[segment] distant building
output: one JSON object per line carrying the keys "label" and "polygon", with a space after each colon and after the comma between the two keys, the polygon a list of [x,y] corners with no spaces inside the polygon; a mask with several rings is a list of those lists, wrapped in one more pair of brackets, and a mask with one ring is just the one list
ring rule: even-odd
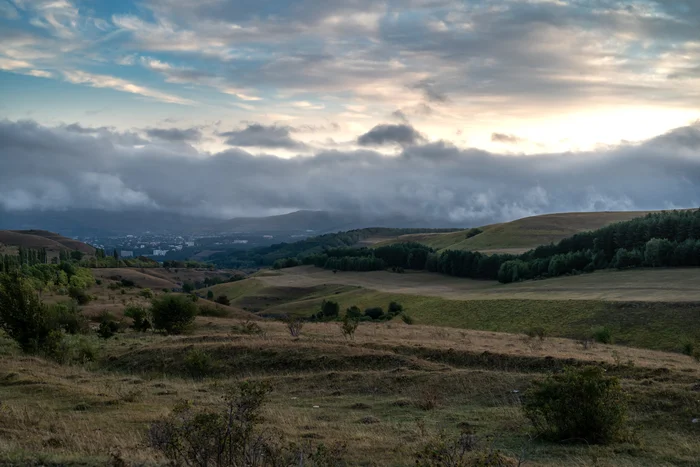
{"label": "distant building", "polygon": [[134,256],[133,251],[129,251],[123,250],[120,253],[120,257],[125,258],[132,257]]}
{"label": "distant building", "polygon": [[248,242],[248,240],[235,240],[234,239],[233,244],[247,244]]}
{"label": "distant building", "polygon": [[170,250],[163,250],[155,249],[157,250],[153,250],[153,255],[151,256],[165,256],[168,252]]}
{"label": "distant building", "polygon": [[186,243],[184,244],[188,247],[193,247],[195,246],[195,242],[193,241],[184,242]]}
{"label": "distant building", "polygon": [[264,235],[263,238],[268,239],[272,239],[275,238],[271,235]]}

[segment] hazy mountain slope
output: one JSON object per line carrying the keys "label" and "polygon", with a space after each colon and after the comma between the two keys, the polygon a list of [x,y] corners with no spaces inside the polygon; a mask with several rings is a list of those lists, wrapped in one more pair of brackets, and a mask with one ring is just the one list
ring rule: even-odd
{"label": "hazy mountain slope", "polygon": [[69,250],[76,250],[88,254],[95,254],[95,248],[82,242],[67,238],[52,232],[38,230],[16,231],[4,230],[0,232],[0,244],[11,247],[19,247],[31,249],[40,249],[45,248],[50,251]]}

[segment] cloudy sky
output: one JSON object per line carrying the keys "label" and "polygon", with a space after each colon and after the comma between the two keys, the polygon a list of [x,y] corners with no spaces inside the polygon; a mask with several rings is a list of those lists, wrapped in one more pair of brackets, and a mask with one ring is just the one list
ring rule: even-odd
{"label": "cloudy sky", "polygon": [[157,209],[222,217],[279,213],[302,209],[350,209],[376,213],[395,213],[466,225],[562,210],[651,209],[700,205],[700,3],[695,0],[205,0],[0,0],[0,210],[94,207],[109,209]]}

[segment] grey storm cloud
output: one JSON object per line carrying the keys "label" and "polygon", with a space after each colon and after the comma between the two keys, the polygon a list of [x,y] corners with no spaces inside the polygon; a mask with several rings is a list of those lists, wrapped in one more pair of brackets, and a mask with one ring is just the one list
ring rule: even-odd
{"label": "grey storm cloud", "polygon": [[420,133],[411,126],[407,124],[381,124],[374,127],[369,131],[358,138],[358,144],[362,146],[377,146],[390,144],[409,145],[416,144],[426,139]]}
{"label": "grey storm cloud", "polygon": [[304,144],[293,139],[290,135],[292,128],[284,126],[278,126],[274,125],[268,126],[256,123],[249,124],[243,129],[220,133],[220,136],[226,137],[226,144],[231,146],[248,147],[258,147],[276,149],[302,150],[307,148]]}
{"label": "grey storm cloud", "polygon": [[409,146],[393,157],[370,150],[328,151],[286,159],[268,155],[253,155],[237,147],[217,153],[183,154],[184,146],[155,140],[134,148],[118,143],[119,135],[78,133],[63,127],[44,127],[34,121],[0,121],[0,210],[95,208],[118,211],[136,209],[226,217],[305,209],[340,210],[376,215],[400,214],[430,225],[479,225],[549,212],[680,208],[697,207],[700,203],[700,124],[680,128],[642,143],[624,145],[591,152],[522,156],[499,155],[479,150],[463,150],[445,142]]}
{"label": "grey storm cloud", "polygon": [[515,144],[524,140],[514,135],[494,132],[491,136],[491,141],[494,142],[510,144]]}
{"label": "grey storm cloud", "polygon": [[181,129],[175,128],[161,129],[163,128],[150,128],[145,130],[145,133],[150,137],[173,142],[193,142],[200,141],[202,137],[202,134],[200,130],[196,128]]}

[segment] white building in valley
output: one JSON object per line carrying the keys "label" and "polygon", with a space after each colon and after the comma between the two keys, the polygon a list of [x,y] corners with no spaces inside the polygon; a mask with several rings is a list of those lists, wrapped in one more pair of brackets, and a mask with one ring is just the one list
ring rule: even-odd
{"label": "white building in valley", "polygon": [[153,251],[153,255],[151,256],[165,256],[168,252],[170,250],[166,250],[154,249]]}
{"label": "white building in valley", "polygon": [[134,256],[133,251],[121,250],[120,255],[121,258],[129,258]]}

